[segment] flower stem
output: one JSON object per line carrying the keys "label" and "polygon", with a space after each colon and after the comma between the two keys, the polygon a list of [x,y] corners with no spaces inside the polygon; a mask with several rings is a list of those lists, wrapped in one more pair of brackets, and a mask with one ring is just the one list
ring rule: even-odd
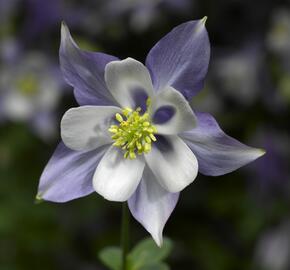
{"label": "flower stem", "polygon": [[122,261],[121,270],[126,270],[127,268],[127,261],[126,259],[128,251],[129,239],[129,213],[127,205],[127,202],[123,202],[122,205],[122,216],[121,235],[121,241],[122,257]]}

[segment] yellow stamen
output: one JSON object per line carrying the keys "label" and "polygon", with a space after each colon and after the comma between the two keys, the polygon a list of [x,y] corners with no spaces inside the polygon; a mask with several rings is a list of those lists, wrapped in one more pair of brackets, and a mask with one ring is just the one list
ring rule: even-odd
{"label": "yellow stamen", "polygon": [[122,116],[120,115],[122,114],[117,113],[116,116],[116,118],[120,123],[124,121]]}
{"label": "yellow stamen", "polygon": [[[136,154],[145,154],[150,152],[152,147],[152,143],[156,141],[156,137],[154,135],[157,131],[156,127],[151,124],[151,120],[147,110],[142,116],[141,112],[141,108],[137,108],[135,111],[130,108],[124,108],[121,113],[117,113],[115,116],[116,120],[121,124],[117,125],[113,125],[108,129],[112,134],[111,138],[115,141],[113,145],[122,149],[125,151],[123,158],[136,159]],[[146,101],[147,107],[150,106],[150,99]]]}

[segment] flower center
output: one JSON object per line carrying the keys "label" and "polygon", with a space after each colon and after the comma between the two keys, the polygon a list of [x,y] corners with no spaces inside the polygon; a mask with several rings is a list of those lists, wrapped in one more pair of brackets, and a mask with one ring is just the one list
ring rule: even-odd
{"label": "flower center", "polygon": [[16,81],[17,86],[20,93],[26,96],[30,96],[36,94],[39,86],[36,78],[33,74],[29,74],[26,76],[21,78]]}
{"label": "flower center", "polygon": [[[135,159],[137,154],[141,155],[150,152],[151,148],[151,144],[156,141],[156,137],[154,135],[157,131],[156,127],[151,124],[149,115],[147,111],[142,115],[141,113],[141,108],[138,107],[135,111],[130,108],[124,108],[121,114],[119,113],[116,114],[116,120],[121,124],[117,125],[113,125],[109,128],[109,132],[113,134],[111,138],[115,141],[113,144],[115,146],[121,148],[125,151],[124,158]],[[146,103],[148,109],[150,103],[150,99],[148,99]]]}

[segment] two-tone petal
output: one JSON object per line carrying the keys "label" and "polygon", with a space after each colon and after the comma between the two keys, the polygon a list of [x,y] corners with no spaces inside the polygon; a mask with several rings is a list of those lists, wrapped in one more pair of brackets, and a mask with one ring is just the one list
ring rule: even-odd
{"label": "two-tone petal", "polygon": [[182,94],[176,91],[173,87],[168,87],[160,92],[152,98],[152,103],[149,111],[151,115],[153,124],[157,128],[158,134],[164,134],[168,135],[173,134],[177,134],[184,131],[193,129],[196,125],[197,120],[189,104],[185,99]]}
{"label": "two-tone petal", "polygon": [[151,78],[149,72],[145,66],[141,63],[136,60],[131,58],[127,58],[127,59],[119,61],[114,61],[106,65],[105,72],[105,80],[108,87],[112,95],[122,108],[128,107],[134,109],[141,107],[142,109],[146,108],[146,103],[147,99],[153,95],[153,88]]}
{"label": "two-tone petal", "polygon": [[46,166],[41,176],[39,185],[37,198],[55,202],[64,202],[85,196],[95,191],[92,184],[92,179],[96,168],[99,162],[108,148],[107,146],[103,146],[92,151],[86,152],[77,152],[68,148],[62,143],[60,143]]}
{"label": "two-tone petal", "polygon": [[155,176],[148,167],[146,167],[143,174],[141,183],[139,184],[138,188],[132,197],[128,201],[129,208],[131,212],[135,219],[139,221],[143,226],[152,236],[158,246],[162,246],[162,235],[163,229],[167,221],[175,207],[177,203],[179,197],[179,193],[171,193],[164,189],[158,182]]}
{"label": "two-tone petal", "polygon": [[185,142],[196,156],[198,160],[200,172],[206,175],[216,176],[225,174],[233,171],[253,161],[261,156],[265,153],[263,150],[250,147],[241,143],[235,139],[225,134],[212,116],[206,113],[197,113],[198,123],[197,127],[193,130],[182,133],[180,136]]}
{"label": "two-tone petal", "polygon": [[175,135],[169,136],[158,136],[156,143],[153,145],[152,149],[149,153],[145,155],[145,159],[147,164],[152,171],[161,186],[168,191],[173,193],[178,192],[182,190],[191,183],[193,182],[197,175],[198,171],[198,165],[197,160],[195,156],[190,149],[179,137]]}

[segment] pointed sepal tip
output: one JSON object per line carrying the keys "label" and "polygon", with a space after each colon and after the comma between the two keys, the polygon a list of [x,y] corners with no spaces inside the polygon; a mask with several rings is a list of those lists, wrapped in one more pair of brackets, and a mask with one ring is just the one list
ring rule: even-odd
{"label": "pointed sepal tip", "polygon": [[44,200],[41,196],[40,194],[37,194],[34,201],[34,204],[39,204],[43,202],[44,202]]}
{"label": "pointed sepal tip", "polygon": [[205,24],[208,18],[207,16],[204,16],[201,20],[202,23]]}

